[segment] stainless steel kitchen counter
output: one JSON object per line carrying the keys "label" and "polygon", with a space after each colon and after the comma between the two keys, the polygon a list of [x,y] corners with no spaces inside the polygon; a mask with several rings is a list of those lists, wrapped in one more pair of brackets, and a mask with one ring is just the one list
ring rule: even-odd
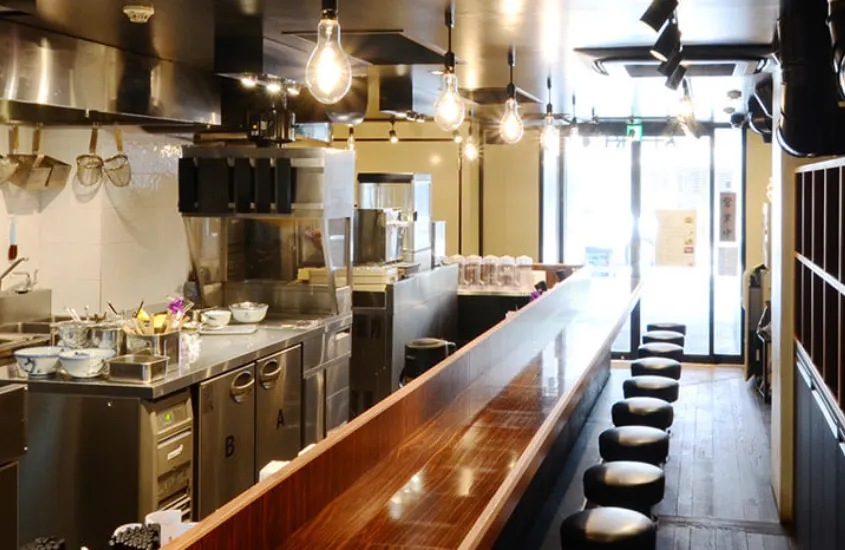
{"label": "stainless steel kitchen counter", "polygon": [[301,343],[333,328],[351,325],[352,314],[324,318],[316,326],[301,329],[279,327],[288,320],[270,320],[260,325],[257,332],[251,335],[221,336],[223,335],[202,336],[200,356],[195,362],[176,368],[171,367],[164,379],[148,384],[137,384],[114,381],[104,378],[81,380],[57,377],[41,378],[29,378],[22,376],[14,363],[0,367],[0,386],[16,383],[27,383],[32,391],[44,391],[79,394],[148,399],[157,399],[202,382],[266,356]]}

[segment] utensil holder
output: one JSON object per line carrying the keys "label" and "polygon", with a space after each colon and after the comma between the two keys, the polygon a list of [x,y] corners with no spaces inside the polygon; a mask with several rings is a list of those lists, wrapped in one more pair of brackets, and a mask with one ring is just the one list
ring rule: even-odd
{"label": "utensil holder", "polygon": [[181,331],[174,331],[169,333],[149,335],[127,334],[126,339],[126,350],[128,354],[146,354],[162,356],[167,356],[169,359],[168,369],[177,368],[181,365],[182,356],[181,347]]}

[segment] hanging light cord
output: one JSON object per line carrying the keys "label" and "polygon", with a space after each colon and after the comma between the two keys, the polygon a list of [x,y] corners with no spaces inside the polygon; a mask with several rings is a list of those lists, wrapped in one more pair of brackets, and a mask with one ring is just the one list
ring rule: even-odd
{"label": "hanging light cord", "polygon": [[516,56],[515,47],[512,45],[508,52],[509,76],[509,83],[507,89],[507,94],[510,99],[515,99],[516,95],[516,91],[514,83],[514,69],[516,61]]}
{"label": "hanging light cord", "polygon": [[552,95],[552,79],[550,74],[547,78],[548,102],[546,106],[547,116],[553,116]]}
{"label": "hanging light cord", "polygon": [[447,73],[454,73],[456,62],[455,55],[453,51],[452,36],[452,31],[454,27],[454,20],[455,16],[454,11],[454,2],[450,2],[445,11],[445,21],[448,31],[448,48],[447,52],[444,56],[444,64]]}

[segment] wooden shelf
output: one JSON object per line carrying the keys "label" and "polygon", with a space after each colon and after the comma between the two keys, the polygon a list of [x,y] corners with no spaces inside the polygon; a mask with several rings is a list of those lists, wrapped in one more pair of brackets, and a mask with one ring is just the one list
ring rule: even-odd
{"label": "wooden shelf", "polygon": [[845,174],[843,161],[828,162],[801,167],[795,174],[796,219],[795,224],[795,336],[809,355],[819,379],[823,381],[841,409],[845,410],[845,254],[842,250],[845,240],[843,236],[845,205]]}

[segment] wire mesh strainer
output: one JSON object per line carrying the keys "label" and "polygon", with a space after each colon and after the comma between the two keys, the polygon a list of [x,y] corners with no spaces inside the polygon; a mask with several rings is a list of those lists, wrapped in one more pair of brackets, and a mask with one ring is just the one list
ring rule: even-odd
{"label": "wire mesh strainer", "polygon": [[117,154],[109,158],[104,161],[104,170],[110,181],[117,187],[126,187],[131,182],[132,174],[130,162],[128,156],[124,153],[123,148],[122,130],[119,128],[115,128],[114,134],[117,150]]}
{"label": "wire mesh strainer", "polygon": [[91,131],[91,135],[89,143],[89,153],[78,156],[76,160],[77,167],[76,178],[79,183],[84,186],[94,186],[101,182],[104,172],[104,162],[102,158],[96,154],[98,135],[98,129],[95,125]]}

